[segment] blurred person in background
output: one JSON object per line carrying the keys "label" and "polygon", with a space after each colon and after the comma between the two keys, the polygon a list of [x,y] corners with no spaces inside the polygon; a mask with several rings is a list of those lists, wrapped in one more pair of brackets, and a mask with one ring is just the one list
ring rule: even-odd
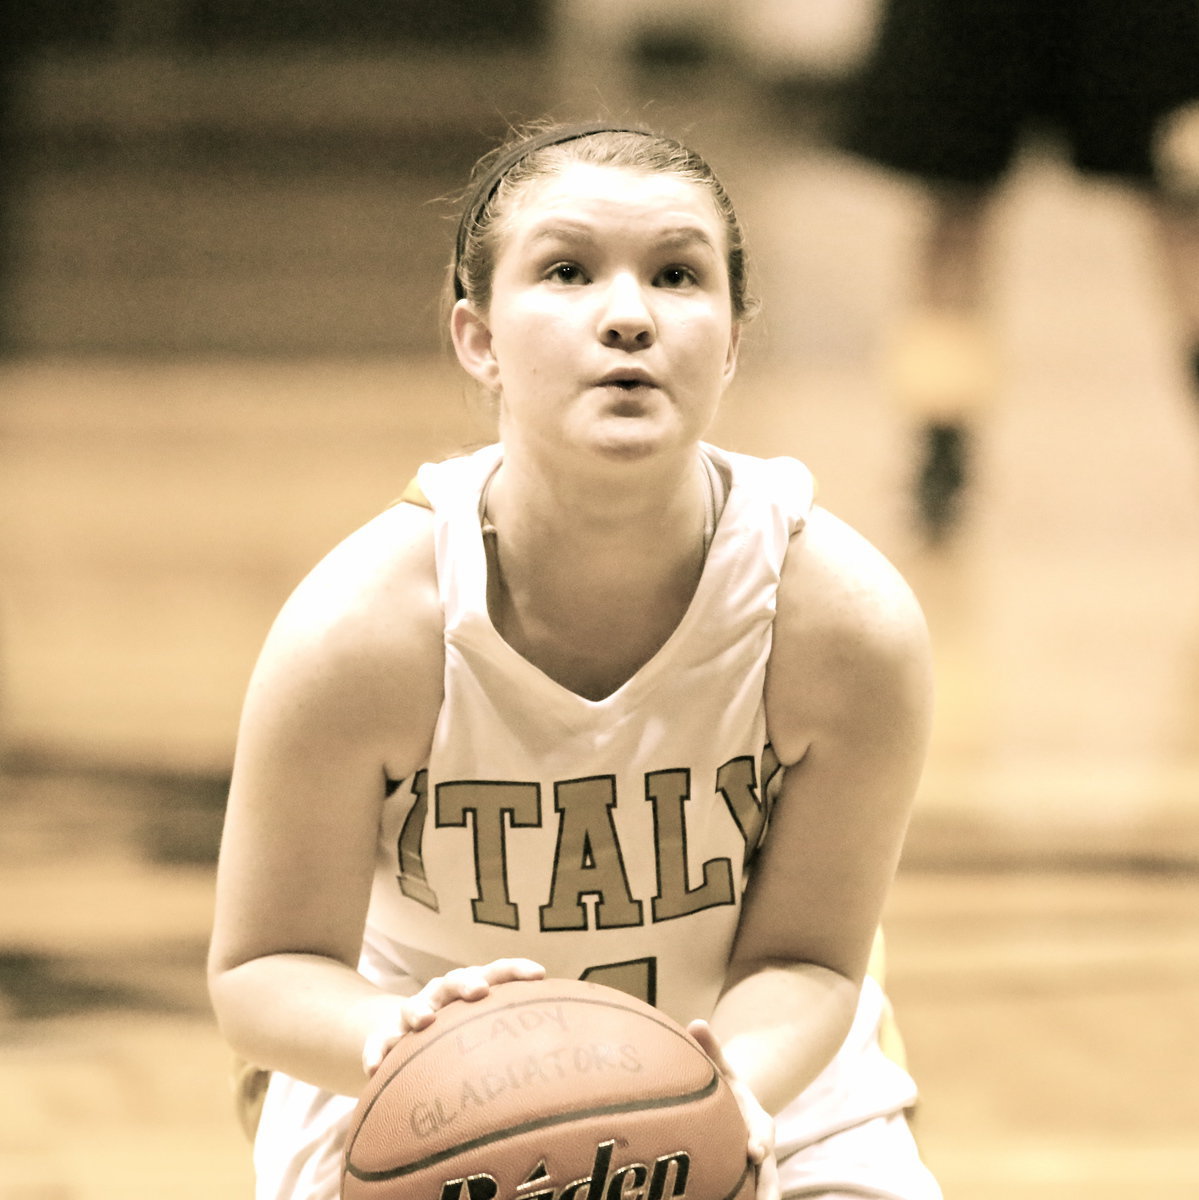
{"label": "blurred person in background", "polygon": [[845,150],[918,180],[928,192],[930,215],[918,258],[911,305],[889,350],[893,392],[916,426],[919,459],[914,482],[916,518],[930,543],[942,542],[959,526],[975,426],[999,385],[987,312],[988,233],[992,204],[1026,135],[1039,128],[1064,137],[1077,172],[1124,182],[1142,197],[1159,239],[1197,402],[1199,398],[1199,1],[1190,0],[883,0],[874,46],[852,87],[841,142]]}

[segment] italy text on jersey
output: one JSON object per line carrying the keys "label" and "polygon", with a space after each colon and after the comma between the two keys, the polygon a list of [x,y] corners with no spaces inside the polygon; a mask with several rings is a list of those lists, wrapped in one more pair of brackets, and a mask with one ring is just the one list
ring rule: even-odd
{"label": "italy text on jersey", "polygon": [[[702,865],[702,880],[693,883],[686,860],[686,806],[691,797],[691,771],[683,768],[646,772],[640,801],[652,806],[657,887],[651,897],[635,898],[628,877],[614,813],[618,803],[616,776],[606,775],[555,782],[552,815],[545,812],[539,783],[484,780],[440,782],[434,788],[432,820],[437,828],[470,828],[478,894],[471,900],[473,921],[518,931],[534,918],[513,903],[507,875],[509,861],[518,861],[520,831],[556,821],[556,854],[548,892],[534,915],[541,932],[588,929],[588,897],[593,903],[597,929],[627,928],[687,916],[707,908],[735,903],[736,875],[729,857],[711,858]],[[717,769],[713,786],[743,837],[746,853],[738,874],[760,844],[768,821],[770,799],[781,766],[769,745],[762,753],[760,779],[752,756],[735,756]],[[440,911],[440,899],[427,879],[421,843],[430,813],[427,773],[421,770],[412,780],[413,801],[397,840],[397,880],[402,894],[434,911]]]}

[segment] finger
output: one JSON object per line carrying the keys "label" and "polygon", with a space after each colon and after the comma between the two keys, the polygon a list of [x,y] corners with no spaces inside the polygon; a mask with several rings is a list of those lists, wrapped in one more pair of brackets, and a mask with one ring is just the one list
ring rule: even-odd
{"label": "finger", "polygon": [[483,966],[472,966],[453,969],[426,989],[436,1006],[441,1006],[453,999],[478,1000],[487,995],[493,985],[518,980],[531,980],[545,978],[545,968],[540,964],[526,958],[506,958],[496,960]]}
{"label": "finger", "polygon": [[543,965],[527,958],[502,958],[488,964],[481,969],[491,984],[520,980],[531,981],[545,978],[546,971]]}
{"label": "finger", "polygon": [[515,980],[532,980],[545,978],[545,966],[526,958],[507,958],[493,961],[485,966],[456,968],[431,980],[418,992],[401,1004],[399,1027],[374,1032],[365,1040],[362,1057],[363,1065],[368,1077],[373,1074],[390,1050],[405,1032],[422,1030],[432,1023],[438,1011],[454,1000],[478,1000],[487,995],[492,985]]}
{"label": "finger", "polygon": [[362,1065],[368,1080],[377,1071],[389,1052],[399,1040],[402,1035],[402,1030],[389,1028],[374,1031],[368,1035],[364,1042],[362,1054]]}
{"label": "finger", "polygon": [[[774,1153],[775,1133],[773,1120],[762,1110],[761,1115],[755,1114],[746,1117],[749,1130],[748,1153],[754,1163],[763,1164],[772,1158]],[[743,1105],[742,1113],[746,1113]]]}
{"label": "finger", "polygon": [[716,1064],[723,1074],[729,1074],[729,1068],[720,1044],[710,1026],[706,1021],[698,1019],[690,1022],[687,1027],[688,1032],[699,1044],[701,1048]]}
{"label": "finger", "polygon": [[486,968],[479,965],[452,969],[437,982],[437,986],[428,988],[430,998],[439,1008],[455,999],[480,999],[489,992],[491,982]]}
{"label": "finger", "polygon": [[726,1059],[718,1039],[706,1021],[694,1019],[687,1027],[688,1031],[721,1072],[736,1097],[747,1127],[749,1156],[755,1164],[761,1164],[773,1155],[775,1132],[774,1121],[761,1105],[752,1091],[737,1075]]}
{"label": "finger", "polygon": [[437,1010],[442,1005],[434,999],[427,988],[402,1002],[400,1009],[401,1032],[416,1031],[425,1028],[432,1021]]}
{"label": "finger", "polygon": [[781,1191],[777,1161],[772,1153],[758,1168],[757,1181],[755,1200],[780,1200]]}
{"label": "finger", "polygon": [[544,977],[545,968],[529,959],[500,959],[486,965],[455,968],[432,980],[409,1002],[407,1009],[411,1029],[425,1028],[440,1009],[455,1000],[476,1001],[488,995],[493,985],[517,979],[538,979]]}

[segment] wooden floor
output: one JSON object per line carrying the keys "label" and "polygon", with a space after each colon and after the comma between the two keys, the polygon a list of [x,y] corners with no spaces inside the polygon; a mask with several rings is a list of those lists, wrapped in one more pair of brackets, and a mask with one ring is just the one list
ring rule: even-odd
{"label": "wooden floor", "polygon": [[[927,608],[936,644],[940,705],[932,755],[890,912],[892,989],[925,1098],[918,1125],[928,1158],[955,1200],[1191,1200],[1199,1191],[1199,437],[1140,213],[1126,196],[1082,188],[1052,164],[1032,163],[1017,179],[1001,218],[995,299],[1007,364],[1003,400],[985,423],[970,517],[959,544],[931,553],[911,533],[906,497],[912,446],[877,372],[881,337],[898,302],[918,208],[902,189],[836,157],[778,145],[765,160],[728,149],[728,174],[757,248],[767,312],[713,440],[757,453],[797,453],[817,470],[824,502],[871,536],[908,574]],[[224,1054],[207,1015],[200,972],[211,898],[211,849],[242,688],[267,623],[288,589],[326,547],[388,500],[419,461],[486,435],[487,421],[440,359],[423,356],[367,362],[19,362],[0,367],[0,603],[5,733],[15,753],[0,809],[0,1200],[228,1200],[249,1194],[248,1158],[227,1106]]]}

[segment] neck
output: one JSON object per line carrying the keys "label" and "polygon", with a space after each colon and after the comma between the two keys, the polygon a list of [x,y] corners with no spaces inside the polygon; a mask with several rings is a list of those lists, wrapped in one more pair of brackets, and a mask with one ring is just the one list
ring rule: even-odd
{"label": "neck", "polygon": [[626,557],[642,546],[661,557],[672,558],[672,547],[689,554],[702,540],[710,509],[710,489],[707,470],[696,447],[676,461],[585,473],[541,470],[538,464],[506,453],[487,497],[487,518],[510,552],[524,547],[540,556],[581,554],[595,562],[608,550]]}
{"label": "neck", "polygon": [[708,475],[697,451],[689,464],[668,479],[655,478],[643,487],[627,477],[616,486],[575,479],[540,480],[506,458],[494,478],[487,498],[485,529],[488,552],[488,607],[497,630],[517,651],[565,686],[594,699],[608,694],[635,673],[663,645],[684,615],[702,575],[711,505]]}

